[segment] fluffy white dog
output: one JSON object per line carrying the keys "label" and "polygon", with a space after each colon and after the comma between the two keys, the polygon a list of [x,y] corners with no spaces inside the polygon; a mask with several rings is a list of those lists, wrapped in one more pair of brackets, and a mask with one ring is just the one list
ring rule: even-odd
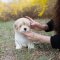
{"label": "fluffy white dog", "polygon": [[15,41],[16,49],[22,49],[22,47],[28,47],[28,49],[30,49],[34,48],[34,43],[27,39],[21,32],[26,32],[31,30],[30,27],[30,23],[29,19],[25,18],[21,18],[17,20],[16,20],[14,24],[15,36]]}

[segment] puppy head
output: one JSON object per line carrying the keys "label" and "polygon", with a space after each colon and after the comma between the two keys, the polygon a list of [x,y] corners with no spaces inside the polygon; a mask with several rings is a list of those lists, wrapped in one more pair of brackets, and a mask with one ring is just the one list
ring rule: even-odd
{"label": "puppy head", "polygon": [[17,20],[16,20],[14,25],[15,31],[21,32],[25,32],[30,31],[30,23],[29,19],[25,18],[21,18]]}

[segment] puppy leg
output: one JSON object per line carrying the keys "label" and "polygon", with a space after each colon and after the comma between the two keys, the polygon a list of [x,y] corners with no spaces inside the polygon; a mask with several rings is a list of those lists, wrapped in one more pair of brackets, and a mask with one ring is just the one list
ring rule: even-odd
{"label": "puppy leg", "polygon": [[22,45],[20,44],[17,43],[19,42],[15,42],[16,48],[17,49],[22,49]]}
{"label": "puppy leg", "polygon": [[28,44],[28,49],[34,49],[34,43],[30,42]]}

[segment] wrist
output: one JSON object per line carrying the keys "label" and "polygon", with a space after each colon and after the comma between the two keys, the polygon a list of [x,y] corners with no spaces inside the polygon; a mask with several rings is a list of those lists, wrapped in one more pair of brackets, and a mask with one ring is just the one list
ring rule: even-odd
{"label": "wrist", "polygon": [[36,33],[35,35],[34,33],[34,41],[40,42],[43,43],[50,43],[50,38],[52,37],[48,36],[42,35]]}
{"label": "wrist", "polygon": [[35,39],[35,41],[39,41],[40,39],[40,34],[35,33],[34,35]]}
{"label": "wrist", "polygon": [[42,25],[42,30],[47,30],[48,29],[48,25],[44,24],[46,25]]}
{"label": "wrist", "polygon": [[39,30],[45,30],[46,29],[46,25],[44,25],[37,23],[37,26]]}

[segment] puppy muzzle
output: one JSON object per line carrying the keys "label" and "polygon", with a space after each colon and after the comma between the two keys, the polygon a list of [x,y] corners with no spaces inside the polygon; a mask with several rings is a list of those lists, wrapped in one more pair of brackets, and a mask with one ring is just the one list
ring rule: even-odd
{"label": "puppy muzzle", "polygon": [[19,31],[22,32],[26,32],[30,31],[30,27],[26,26],[21,26],[21,28],[19,28]]}

